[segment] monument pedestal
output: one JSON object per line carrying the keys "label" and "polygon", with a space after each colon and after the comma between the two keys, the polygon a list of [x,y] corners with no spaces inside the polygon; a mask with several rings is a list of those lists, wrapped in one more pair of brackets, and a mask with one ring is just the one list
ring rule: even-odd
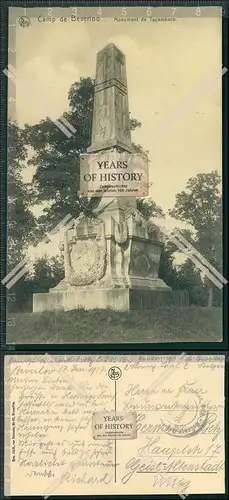
{"label": "monument pedestal", "polygon": [[156,228],[148,224],[136,207],[136,200],[122,198],[118,199],[114,198],[106,202],[107,206],[104,206],[104,200],[100,200],[103,211],[98,207],[99,216],[93,219],[86,217],[74,222],[63,234],[60,246],[64,256],[65,278],[54,288],[47,293],[33,294],[33,312],[40,312],[46,310],[69,310],[81,308],[88,309],[111,309],[123,311],[134,309],[153,308],[158,302],[154,294],[163,294],[159,304],[166,305],[169,296],[165,297],[171,290],[158,276],[161,251],[163,244],[164,235]]}
{"label": "monument pedestal", "polygon": [[64,311],[76,309],[105,309],[110,308],[116,310],[129,310],[129,291],[125,289],[103,289],[97,290],[77,288],[73,291],[58,291],[47,293],[34,294],[33,310],[36,312],[40,312],[46,310],[64,310]]}
{"label": "monument pedestal", "polygon": [[[49,293],[38,293],[33,295],[33,311],[37,312],[59,310],[65,311],[77,309],[110,309],[118,311],[141,310],[149,310],[158,309],[161,307],[178,306],[182,303],[179,299],[179,292],[167,291],[161,282],[162,287],[159,288],[160,283],[154,283],[158,286],[155,290],[125,289],[116,288],[114,289],[95,289],[97,290],[77,288],[73,291],[52,291]],[[156,280],[159,282],[162,280]]]}

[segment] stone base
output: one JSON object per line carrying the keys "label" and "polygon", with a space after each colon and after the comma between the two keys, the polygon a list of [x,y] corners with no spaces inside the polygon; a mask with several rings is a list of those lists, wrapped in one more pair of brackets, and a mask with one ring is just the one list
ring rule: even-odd
{"label": "stone base", "polygon": [[188,305],[188,297],[184,298],[184,293],[179,291],[155,290],[118,289],[85,289],[79,288],[74,291],[59,291],[48,293],[38,293],[33,295],[33,312],[60,310],[64,311],[78,309],[109,309],[121,311],[135,310],[158,309],[165,306],[173,306],[180,307]]}
{"label": "stone base", "polygon": [[150,278],[136,277],[117,275],[108,274],[98,282],[87,287],[75,287],[70,284],[64,279],[59,282],[54,288],[49,289],[49,293],[64,292],[73,292],[89,290],[94,290],[92,291],[103,289],[103,290],[120,289],[118,290],[127,289],[147,290],[166,291],[173,291],[169,286],[168,287],[162,279],[158,278]]}

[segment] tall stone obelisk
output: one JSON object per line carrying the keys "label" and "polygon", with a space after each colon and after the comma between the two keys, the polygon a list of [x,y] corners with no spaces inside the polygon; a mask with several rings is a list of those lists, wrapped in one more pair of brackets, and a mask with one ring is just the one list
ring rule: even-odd
{"label": "tall stone obelisk", "polygon": [[[91,146],[87,149],[88,153],[97,153],[107,151],[111,151],[134,153],[131,140],[130,118],[129,109],[126,67],[126,57],[112,42],[98,52],[97,56],[93,114]],[[109,199],[113,200],[108,210],[117,223],[121,223],[123,219],[121,211],[125,206],[136,208],[136,197],[125,197],[122,196]],[[100,202],[99,211],[107,204],[107,198],[102,198]]]}
{"label": "tall stone obelisk", "polygon": [[92,133],[92,140],[91,145],[88,149],[88,152],[97,152],[109,148],[117,148],[125,151],[132,152],[129,112],[125,55],[113,44],[109,44],[97,54],[96,75],[95,82],[94,103]]}
{"label": "tall stone obelisk", "polygon": [[[115,198],[101,198],[93,218],[82,217],[73,221],[70,226],[61,233],[60,248],[64,255],[65,278],[54,288],[43,294],[33,294],[33,311],[60,309],[65,310],[79,308],[92,309],[97,308],[122,310],[151,308],[156,296],[160,293],[163,297],[162,302],[170,295],[170,289],[158,276],[161,251],[164,240],[163,234],[155,227],[149,225],[137,208],[135,197],[116,196]],[[125,55],[113,44],[109,44],[97,54],[97,58],[91,146],[87,149],[90,154],[104,153],[108,155],[112,151],[133,153],[131,138],[127,86]]]}

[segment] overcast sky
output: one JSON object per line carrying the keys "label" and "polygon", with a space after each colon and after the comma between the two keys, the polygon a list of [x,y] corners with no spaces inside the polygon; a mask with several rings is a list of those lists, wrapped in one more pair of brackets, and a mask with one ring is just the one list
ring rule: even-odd
{"label": "overcast sky", "polygon": [[[132,134],[132,140],[150,151],[150,179],[154,183],[149,193],[164,210],[172,208],[175,200],[175,194],[183,190],[188,179],[196,174],[217,169],[221,174],[221,69],[222,65],[221,48],[221,21],[220,17],[206,18],[178,18],[174,21],[148,22],[116,22],[107,19],[96,23],[88,22],[73,22],[61,23],[58,19],[53,23],[38,22],[37,18],[33,17],[29,28],[16,27],[16,64],[18,77],[16,101],[18,123],[22,126],[26,123],[33,124],[48,116],[55,118],[68,109],[68,101],[67,96],[70,85],[81,77],[95,77],[96,52],[110,42],[115,43],[126,56],[130,114],[142,122],[142,127]],[[52,16],[59,16],[59,9],[52,8]],[[28,171],[26,178],[31,178]]]}

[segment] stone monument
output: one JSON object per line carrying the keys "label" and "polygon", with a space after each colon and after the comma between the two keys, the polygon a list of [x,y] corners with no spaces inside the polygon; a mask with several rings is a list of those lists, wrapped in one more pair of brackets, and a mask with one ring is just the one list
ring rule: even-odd
{"label": "stone monument", "polygon": [[[159,300],[166,303],[171,290],[158,276],[161,251],[164,243],[164,234],[157,228],[147,222],[137,208],[136,198],[119,196],[114,198],[101,198],[92,218],[80,217],[72,222],[71,226],[61,231],[60,248],[64,256],[65,278],[55,287],[47,293],[33,294],[33,310],[38,311],[59,309],[66,310],[79,308],[92,309],[96,308],[122,310],[151,308],[158,294],[163,297]],[[92,133],[92,140],[88,152],[93,153],[115,151],[133,153],[131,138],[127,86],[125,55],[113,44],[109,44],[97,54]]]}

